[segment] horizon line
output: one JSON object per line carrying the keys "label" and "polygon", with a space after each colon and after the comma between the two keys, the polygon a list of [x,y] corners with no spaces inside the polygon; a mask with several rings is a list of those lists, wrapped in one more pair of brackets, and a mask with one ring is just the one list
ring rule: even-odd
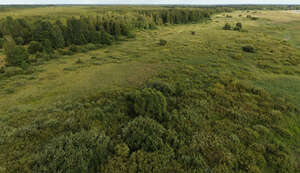
{"label": "horizon line", "polygon": [[28,5],[190,5],[207,6],[216,5],[220,6],[224,5],[228,6],[229,5],[264,5],[300,5],[300,3],[294,4],[290,4],[272,3],[265,3],[267,4],[259,3],[241,3],[223,4],[178,4],[176,3],[172,4],[154,3],[153,4],[147,3],[119,3],[121,4],[113,3],[94,3],[96,4],[90,3],[73,3],[75,4],[69,3],[48,3],[50,4],[36,3],[37,4],[31,3],[33,4],[0,4],[0,6],[11,5],[9,6]]}

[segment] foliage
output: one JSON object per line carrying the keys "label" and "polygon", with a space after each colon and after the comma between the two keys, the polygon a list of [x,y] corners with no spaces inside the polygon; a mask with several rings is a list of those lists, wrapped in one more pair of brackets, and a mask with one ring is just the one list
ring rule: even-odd
{"label": "foliage", "polygon": [[27,52],[26,49],[20,46],[17,46],[14,41],[11,37],[6,37],[5,40],[4,47],[3,45],[6,56],[6,61],[7,65],[18,66],[24,67],[28,60],[28,56],[29,57]]}
{"label": "foliage", "polygon": [[167,43],[167,41],[162,39],[161,39],[159,43],[160,46],[165,46]]}
{"label": "foliage", "polygon": [[249,53],[255,53],[255,51],[254,47],[250,46],[244,46],[243,45],[242,50]]}
{"label": "foliage", "polygon": [[136,151],[140,149],[151,152],[160,150],[164,148],[165,146],[165,137],[167,132],[165,128],[157,122],[147,117],[138,117],[131,122],[127,123],[129,124],[123,129],[122,135],[123,133],[123,139],[125,142],[129,147],[131,151]]}
{"label": "foliage", "polygon": [[243,30],[242,29],[242,23],[238,22],[237,24],[236,22],[236,25],[234,29],[234,30],[239,31]]}
{"label": "foliage", "polygon": [[231,30],[231,25],[228,23],[226,23],[223,28],[223,30]]}
{"label": "foliage", "polygon": [[149,88],[145,88],[145,89],[136,92],[129,95],[128,97],[129,107],[129,111],[133,113],[136,116],[145,116],[150,117],[159,121],[163,121],[167,119],[166,114],[167,103],[166,99],[162,93],[161,92],[154,89]]}
{"label": "foliage", "polygon": [[43,51],[43,47],[41,43],[36,41],[31,41],[28,47],[28,53],[33,54],[37,53],[38,52],[42,52]]}
{"label": "foliage", "polygon": [[100,133],[94,132],[81,131],[81,132],[71,134],[67,136],[62,136],[54,139],[46,146],[42,152],[37,154],[34,158],[33,168],[34,172],[93,172],[97,172],[99,165],[106,160],[108,153],[107,149],[110,141],[110,139],[104,135]]}

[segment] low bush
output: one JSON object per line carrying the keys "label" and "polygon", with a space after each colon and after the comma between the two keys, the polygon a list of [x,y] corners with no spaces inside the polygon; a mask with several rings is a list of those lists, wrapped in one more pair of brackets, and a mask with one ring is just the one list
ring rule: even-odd
{"label": "low bush", "polygon": [[170,96],[175,94],[175,89],[168,84],[168,83],[160,81],[152,81],[148,82],[146,86],[149,88],[152,88],[157,90],[164,94],[166,96]]}
{"label": "low bush", "polygon": [[17,37],[15,40],[16,44],[19,45],[23,45],[24,43],[24,39],[21,37]]}
{"label": "low bush", "polygon": [[254,47],[250,46],[243,46],[242,49],[244,52],[253,53],[255,53],[255,51]]}
{"label": "low bush", "polygon": [[223,30],[231,30],[231,25],[228,23],[226,23],[223,28]]}
{"label": "low bush", "polygon": [[167,41],[162,39],[161,39],[159,43],[160,46],[165,46],[167,43]]}
{"label": "low bush", "polygon": [[28,53],[33,54],[37,53],[38,52],[42,52],[43,51],[43,47],[41,43],[36,41],[31,41],[28,47]]}
{"label": "low bush", "polygon": [[236,22],[236,25],[234,29],[234,30],[239,31],[243,30],[242,29],[242,23],[238,22],[237,24]]}

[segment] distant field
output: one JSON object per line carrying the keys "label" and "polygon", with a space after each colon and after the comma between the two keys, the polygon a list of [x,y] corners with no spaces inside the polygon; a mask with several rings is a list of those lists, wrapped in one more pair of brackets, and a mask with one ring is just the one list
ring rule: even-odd
{"label": "distant field", "polygon": [[[76,133],[80,129],[91,131],[102,131],[111,138],[110,155],[100,168],[104,172],[124,168],[132,163],[137,164],[162,164],[168,156],[168,170],[179,170],[186,173],[190,169],[197,173],[197,167],[222,173],[241,169],[245,172],[276,172],[277,170],[289,172],[289,166],[299,170],[300,166],[300,131],[299,127],[300,85],[300,13],[288,11],[236,11],[232,13],[223,13],[212,16],[212,20],[199,24],[172,25],[160,26],[152,30],[140,30],[135,32],[136,37],[117,42],[112,45],[97,50],[58,57],[33,67],[33,73],[17,75],[0,80],[0,131],[0,137],[5,136],[8,142],[0,139],[0,151],[5,151],[4,155],[0,152],[0,171],[7,172],[11,167],[19,171],[31,172],[36,153],[41,153],[49,141],[68,132]],[[162,149],[158,142],[159,151],[151,152],[142,151],[133,147],[127,150],[122,144],[134,145],[124,140],[122,135],[133,119],[128,106],[129,94],[142,92],[142,88],[149,86],[149,81],[162,81],[168,84],[159,88],[165,96],[168,104],[166,116],[170,116],[168,120],[157,120],[159,125],[151,127],[166,129],[168,135],[175,135],[176,138],[169,139],[172,147]],[[150,7],[79,7],[47,7],[15,10],[0,12],[0,19],[7,16],[20,17],[45,17],[53,19],[63,17],[86,15],[93,15],[111,10],[117,10],[121,13],[138,8],[154,8]],[[227,31],[222,29],[227,22],[233,26],[240,21],[244,28],[241,32],[231,30]],[[255,49],[254,53],[244,52],[242,47],[252,45]],[[0,66],[4,57],[4,53],[0,50]],[[164,46],[159,45],[161,39],[168,43]],[[251,20],[247,15],[258,17],[258,20]],[[163,168],[152,168],[157,171]],[[288,166],[281,169],[281,165]],[[160,133],[165,130],[156,130]],[[142,98],[149,96],[145,94]]]}
{"label": "distant field", "polygon": [[0,15],[0,19],[5,17],[10,16],[18,18],[23,17],[45,17],[53,19],[64,17],[79,16],[84,15],[91,15],[104,14],[102,13],[113,11],[121,13],[126,13],[137,9],[141,10],[142,9],[159,9],[163,7],[153,6],[101,6],[97,6],[93,7],[89,6],[44,6],[46,7],[32,8],[23,8],[19,9],[17,8],[13,8],[9,10],[0,12],[1,16]]}

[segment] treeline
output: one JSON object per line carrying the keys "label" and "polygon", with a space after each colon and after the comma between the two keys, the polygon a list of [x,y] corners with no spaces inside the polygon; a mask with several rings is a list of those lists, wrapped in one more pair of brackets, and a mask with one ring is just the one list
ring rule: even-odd
{"label": "treeline", "polygon": [[[4,47],[8,48],[13,46],[3,46],[5,42],[13,40],[18,46],[28,45],[28,53],[33,54],[40,52],[47,53],[47,54],[51,53],[56,49],[60,49],[74,45],[85,45],[90,43],[98,45],[110,45],[113,41],[120,40],[121,37],[133,37],[132,31],[139,29],[153,29],[160,25],[169,24],[183,24],[197,22],[202,22],[208,20],[212,14],[225,11],[230,11],[230,8],[217,8],[211,9],[197,8],[191,9],[179,8],[177,9],[142,10],[133,11],[123,14],[111,11],[101,15],[95,16],[91,16],[71,17],[67,19],[51,21],[51,20],[27,18],[21,18],[15,19],[11,17],[8,17],[0,22],[0,48]],[[21,62],[16,63],[8,65],[16,65],[21,64]],[[5,52],[13,52],[10,50],[5,50]]]}

